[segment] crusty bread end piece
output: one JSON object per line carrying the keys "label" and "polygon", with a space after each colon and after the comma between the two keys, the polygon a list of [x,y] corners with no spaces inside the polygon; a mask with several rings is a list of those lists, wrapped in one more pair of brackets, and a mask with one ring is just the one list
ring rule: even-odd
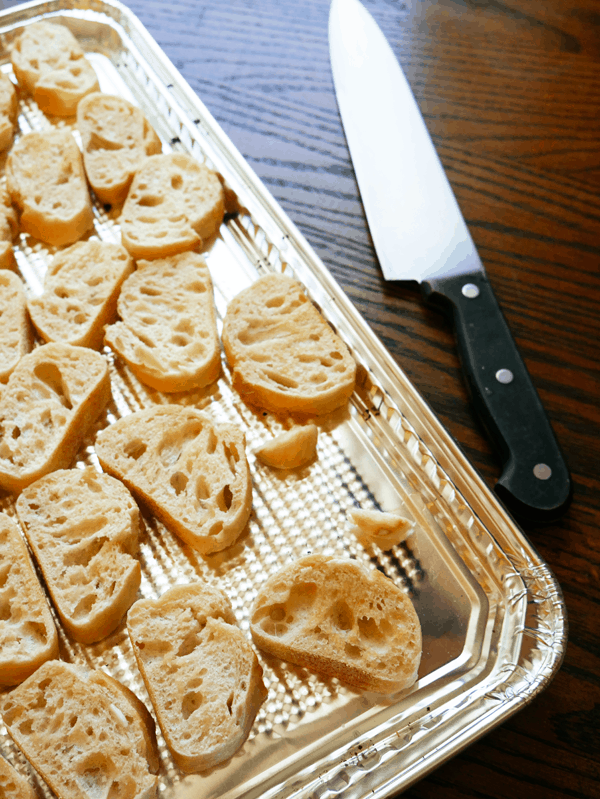
{"label": "crusty bread end piece", "polygon": [[122,243],[135,259],[152,259],[161,258],[194,249],[217,231],[224,215],[224,190],[217,174],[188,155],[179,152],[148,157],[134,177],[120,218]]}
{"label": "crusty bread end piece", "polygon": [[141,581],[141,568],[137,558],[139,527],[139,511],[131,495],[121,482],[109,476],[90,469],[57,470],[24,489],[16,504],[18,516],[65,629],[77,642],[90,643],[101,640],[113,631],[135,599]]}
{"label": "crusty bread end piece", "polygon": [[166,741],[179,768],[187,772],[203,771],[230,758],[246,740],[257,712],[267,694],[262,678],[262,669],[250,644],[237,626],[229,600],[222,592],[206,583],[172,587],[157,600],[146,599],[137,601],[128,612],[127,625],[135,656]]}
{"label": "crusty bread end piece", "polygon": [[269,466],[282,469],[293,469],[304,465],[315,459],[318,436],[318,428],[314,425],[307,425],[303,426],[297,426],[275,437],[256,450],[255,454],[259,461]]}
{"label": "crusty bread end piece", "polygon": [[57,343],[52,343],[38,347],[22,358],[0,393],[0,487],[9,491],[18,492],[44,475],[57,469],[69,467],[87,433],[110,399],[111,393],[107,361],[100,354],[88,349]]}
{"label": "crusty bread end piece", "polygon": [[3,185],[0,189],[0,269],[14,269],[16,265],[12,244],[14,239],[18,233],[19,227],[17,214],[12,204],[10,197],[6,188]]}
{"label": "crusty bread end piece", "polygon": [[125,200],[134,175],[148,156],[160,153],[162,149],[160,140],[152,127],[138,108],[122,98],[99,92],[95,92],[86,96],[79,104],[77,110],[77,126],[81,134],[84,164],[89,183],[102,203],[119,204]]}
{"label": "crusty bread end piece", "polygon": [[99,85],[94,69],[86,59],[80,45],[67,27],[44,21],[29,24],[15,41],[11,53],[11,59],[15,75],[20,86],[33,97],[42,111],[50,115],[69,116],[75,114],[79,101],[88,93],[99,90]]}
{"label": "crusty bread end piece", "polygon": [[117,690],[97,672],[57,660],[46,663],[27,680],[0,700],[3,719],[10,735],[26,757],[60,799],[83,799],[87,797],[109,797],[113,799],[155,799],[158,779],[151,773],[145,749],[147,740],[141,730],[150,716],[142,717],[123,692]]}
{"label": "crusty bread end piece", "polygon": [[204,554],[219,551],[231,545],[243,530],[248,520],[252,505],[252,490],[249,470],[245,454],[245,440],[243,432],[233,424],[217,425],[206,415],[192,408],[166,405],[153,407],[124,417],[100,432],[96,438],[95,450],[103,469],[123,481],[136,497],[143,501],[164,524],[190,546]]}
{"label": "crusty bread end piece", "polygon": [[30,784],[8,762],[5,758],[0,756],[0,795],[1,799],[38,799],[36,792]]}
{"label": "crusty bread end piece", "polygon": [[27,309],[26,298],[23,283],[17,275],[9,271],[0,271],[0,383],[5,383],[23,356],[30,351],[33,340]]}
{"label": "crusty bread end piece", "polygon": [[28,299],[28,307],[31,319],[39,335],[46,341],[61,341],[72,345],[100,349],[103,343],[104,327],[115,319],[117,310],[117,302],[123,282],[134,270],[133,260],[121,245],[93,240],[77,243],[57,254],[49,266],[44,279],[44,290],[42,296]]}
{"label": "crusty bread end piece", "polygon": [[15,522],[4,513],[0,513],[0,685],[14,685],[23,681],[46,661],[58,657],[58,639],[55,624],[43,590],[39,582],[22,536]]}
{"label": "crusty bread end piece", "polygon": [[137,271],[124,282],[118,301],[118,312],[122,320],[106,328],[105,342],[125,360],[136,376],[143,382],[160,391],[177,392],[205,386],[218,378],[221,366],[219,341],[216,322],[212,282],[206,261],[197,253],[188,252],[155,261],[137,261]]}
{"label": "crusty bread end piece", "polygon": [[222,339],[226,355],[233,372],[233,385],[248,403],[279,413],[286,412],[304,415],[315,415],[327,413],[345,404],[354,390],[356,365],[343,341],[337,336],[306,295],[298,281],[280,274],[270,274],[261,278],[234,298],[229,304],[223,326]]}
{"label": "crusty bread end piece", "polygon": [[373,509],[354,509],[348,513],[353,524],[352,531],[360,543],[365,546],[375,544],[384,550],[390,549],[405,540],[413,531],[415,523],[395,512],[384,512]]}
{"label": "crusty bread end piece", "polygon": [[73,136],[68,130],[54,129],[49,131],[27,133],[18,140],[8,155],[6,169],[8,191],[20,214],[20,226],[25,232],[47,243],[54,245],[72,244],[84,235],[93,225],[93,214],[81,154]]}
{"label": "crusty bread end piece", "polygon": [[16,89],[12,82],[4,73],[0,73],[0,151],[2,152],[8,149],[12,143],[17,120],[18,106],[18,101]]}
{"label": "crusty bread end piece", "polygon": [[416,681],[422,646],[420,624],[412,602],[390,579],[354,560],[314,555],[302,558],[269,578],[260,589],[251,611],[250,622],[253,639],[260,648],[282,659],[340,679],[359,689],[390,694],[409,687]]}

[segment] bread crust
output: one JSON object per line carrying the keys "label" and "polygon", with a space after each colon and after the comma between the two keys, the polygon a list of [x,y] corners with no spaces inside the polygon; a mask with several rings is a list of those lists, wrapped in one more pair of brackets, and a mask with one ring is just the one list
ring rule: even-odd
{"label": "bread crust", "polygon": [[65,629],[77,641],[88,644],[101,640],[114,631],[135,599],[141,580],[141,568],[137,559],[139,528],[139,511],[131,495],[120,481],[89,468],[56,471],[40,479],[23,490],[16,504],[19,519]]}
{"label": "bread crust", "polygon": [[237,626],[230,602],[222,592],[205,582],[172,587],[157,600],[147,599],[137,601],[129,611],[127,625],[135,656],[167,744],[179,768],[187,772],[203,771],[229,759],[242,745],[248,736],[257,712],[267,693],[262,678],[262,669],[250,644]]}
{"label": "bread crust", "polygon": [[135,259],[157,259],[195,249],[216,232],[223,218],[225,209],[223,188],[217,174],[188,155],[181,153],[170,153],[149,158],[144,162],[134,178],[122,211],[121,226],[122,243]]}
{"label": "bread crust", "polygon": [[43,590],[38,580],[25,543],[16,523],[4,513],[0,513],[0,610],[0,685],[15,685],[26,679],[46,661],[58,657],[58,638],[54,621]]}
{"label": "bread crust", "polygon": [[13,139],[16,126],[18,107],[18,101],[16,88],[12,82],[4,73],[0,73],[0,151],[5,151],[11,146]]}
{"label": "bread crust", "polygon": [[97,77],[91,64],[87,61],[79,44],[69,29],[64,26],[44,21],[40,21],[26,26],[22,34],[15,40],[11,53],[11,60],[17,81],[24,91],[32,96],[42,111],[48,114],[62,116],[74,115],[80,100],[88,93],[99,90]]}
{"label": "bread crust", "polygon": [[4,799],[37,799],[37,795],[33,788],[14,768],[5,758],[0,756],[0,796]]}
{"label": "bread crust", "polygon": [[118,312],[122,320],[106,329],[105,342],[123,359],[142,382],[162,392],[178,392],[206,386],[218,378],[221,370],[220,345],[217,330],[212,281],[205,260],[197,253],[187,252],[154,261],[137,261],[138,270],[124,282],[118,301]]}
{"label": "bread crust", "polygon": [[345,344],[334,332],[305,294],[299,282],[285,275],[270,274],[261,278],[234,298],[229,304],[223,325],[222,341],[228,361],[233,371],[233,386],[249,404],[279,413],[306,415],[325,414],[345,404],[355,388],[356,365]]}
{"label": "bread crust", "polygon": [[16,265],[12,244],[19,230],[17,214],[12,205],[10,197],[4,186],[0,188],[0,269],[14,269]]}
{"label": "bread crust", "polygon": [[77,126],[81,134],[85,169],[89,183],[100,201],[111,205],[123,203],[135,174],[148,156],[159,154],[163,145],[152,127],[138,108],[122,98],[97,91],[86,96],[77,106]]}
{"label": "bread crust", "polygon": [[47,243],[59,246],[72,244],[83,236],[93,225],[93,213],[83,167],[81,154],[73,136],[68,130],[54,129],[43,133],[31,132],[22,136],[9,153],[6,165],[7,189],[20,214],[20,226],[23,231]]}
{"label": "bread crust", "polygon": [[235,541],[246,525],[252,508],[252,490],[249,470],[245,454],[245,440],[243,432],[234,425],[215,425],[208,416],[192,408],[166,405],[153,407],[124,417],[100,432],[96,438],[95,450],[103,469],[119,479],[173,532],[193,548],[204,554],[219,551],[229,546]]}
{"label": "bread crust", "polygon": [[100,355],[91,350],[59,343],[51,343],[39,347],[21,359],[0,395],[0,488],[17,493],[39,478],[57,469],[69,467],[87,433],[110,399],[111,393],[107,361]]}
{"label": "bread crust", "polygon": [[411,601],[390,579],[354,560],[314,555],[299,559],[268,579],[261,588],[251,609],[250,626],[253,639],[260,648],[287,661],[337,678],[359,689],[389,694],[408,688],[416,681],[422,647],[420,623]]}
{"label": "bread crust", "polygon": [[5,383],[23,356],[31,350],[33,339],[27,311],[26,297],[22,281],[16,274],[3,270],[0,274],[0,383]]}
{"label": "bread crust", "polygon": [[44,279],[44,290],[41,296],[29,299],[27,305],[31,319],[39,335],[47,342],[58,341],[75,346],[99,349],[103,346],[104,327],[115,319],[117,312],[117,301],[124,281],[134,270],[134,263],[131,257],[121,245],[93,240],[77,243],[57,254],[49,266]]}
{"label": "bread crust", "polygon": [[307,464],[315,458],[318,438],[318,428],[313,424],[304,426],[297,426],[279,435],[267,442],[254,452],[259,461],[271,467],[282,469],[291,469],[300,467]]}

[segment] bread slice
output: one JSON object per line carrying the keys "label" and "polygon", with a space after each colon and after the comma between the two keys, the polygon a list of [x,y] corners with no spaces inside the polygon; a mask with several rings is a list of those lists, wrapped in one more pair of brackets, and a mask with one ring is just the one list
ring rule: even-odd
{"label": "bread slice", "polygon": [[222,592],[206,583],[172,587],[157,600],[147,599],[137,601],[128,612],[127,625],[135,656],[167,744],[179,768],[186,772],[203,771],[230,758],[241,746],[248,736],[257,712],[267,693],[262,680],[262,669],[250,644],[238,627],[229,600]]}
{"label": "bread slice", "polygon": [[235,424],[215,425],[209,417],[193,408],[167,405],[153,407],[124,417],[100,432],[96,439],[95,450],[103,469],[123,481],[133,494],[148,505],[154,514],[173,532],[193,548],[204,554],[223,550],[235,541],[247,523],[252,508],[252,490],[249,470],[245,454],[245,436]]}
{"label": "bread slice", "polygon": [[13,83],[4,73],[0,73],[0,151],[5,151],[11,146],[16,126],[18,110],[18,101],[16,89]]}
{"label": "bread slice", "polygon": [[414,523],[397,512],[384,512],[373,509],[354,509],[349,514],[350,518],[353,523],[352,530],[359,542],[364,546],[375,544],[384,550],[388,550],[405,540],[414,531]]}
{"label": "bread slice", "polygon": [[70,466],[85,436],[110,399],[111,393],[107,362],[101,355],[88,349],[59,343],[51,343],[39,347],[21,359],[0,395],[0,487],[6,490],[17,492],[49,472]]}
{"label": "bread slice", "polygon": [[32,336],[27,309],[26,297],[23,284],[20,278],[11,271],[0,271],[0,383],[5,383],[22,357],[31,350],[32,343]]}
{"label": "bread slice", "polygon": [[134,270],[133,260],[122,246],[113,243],[91,240],[77,243],[57,254],[49,266],[44,279],[44,292],[40,297],[30,298],[27,304],[31,319],[39,335],[46,341],[61,341],[72,345],[99,349],[103,346],[104,326],[115,319],[117,311],[117,301],[123,282]]}
{"label": "bread slice", "polygon": [[222,339],[226,355],[233,372],[233,385],[248,403],[277,413],[285,412],[310,415],[326,413],[346,404],[355,386],[356,366],[346,346],[334,332],[305,294],[299,281],[280,274],[268,274],[238,294],[229,304],[223,326]]}
{"label": "bread slice", "polygon": [[318,429],[314,424],[304,426],[297,426],[277,436],[260,447],[255,453],[259,461],[269,466],[282,469],[289,469],[301,467],[314,459],[316,455],[316,449],[318,438]]}
{"label": "bread slice", "polygon": [[38,799],[37,795],[32,786],[2,757],[0,757],[0,796],[3,799]]}
{"label": "bread slice", "polygon": [[[104,797],[112,799],[150,799],[156,796],[157,779],[151,772],[144,749],[146,738],[141,730],[151,717],[139,715],[133,702],[127,700],[124,692],[109,689],[106,681],[95,672],[57,660],[46,662],[34,675],[1,699],[2,716],[8,732],[19,748],[47,783],[59,799],[83,799],[87,797]],[[146,730],[149,738],[154,730]]]}
{"label": "bread slice", "polygon": [[18,516],[65,629],[76,640],[86,644],[101,640],[113,631],[135,599],[141,581],[141,569],[137,558],[139,527],[139,511],[131,495],[120,481],[90,469],[57,470],[25,488],[16,504]]}
{"label": "bread slice", "polygon": [[118,302],[118,311],[122,321],[106,328],[105,342],[125,360],[136,376],[143,382],[160,391],[167,392],[185,391],[207,385],[218,378],[220,371],[220,345],[217,330],[211,276],[204,259],[196,253],[186,252],[164,259],[137,262],[138,270],[125,281]]}
{"label": "bread slice", "polygon": [[259,591],[251,611],[251,633],[256,644],[263,650],[292,663],[335,677],[359,689],[388,694],[410,687],[416,679],[422,648],[420,623],[410,599],[387,577],[353,560],[314,555],[302,558],[283,569],[266,581]]}
{"label": "bread slice", "polygon": [[16,265],[12,244],[14,239],[18,232],[19,228],[17,215],[13,206],[8,192],[3,185],[0,189],[0,269],[13,269]]}
{"label": "bread slice", "polygon": [[9,193],[20,214],[20,224],[23,231],[51,245],[66,245],[74,243],[93,226],[93,213],[83,167],[82,157],[72,134],[65,129],[54,129],[49,131],[27,133],[19,139],[10,152],[6,164],[7,185]]}
{"label": "bread slice", "polygon": [[4,513],[0,513],[0,686],[14,685],[23,681],[46,661],[58,657],[58,640],[56,628],[45,595],[39,582],[22,536],[15,522]]}
{"label": "bread slice", "polygon": [[79,104],[77,110],[77,126],[81,135],[85,170],[90,184],[101,202],[111,204],[121,204],[125,199],[134,175],[148,156],[160,153],[162,149],[161,141],[140,110],[123,98],[98,92],[86,96]]}
{"label": "bread slice", "polygon": [[14,43],[11,54],[13,69],[19,85],[32,96],[42,111],[50,115],[69,116],[75,114],[80,100],[88,93],[99,90],[98,80],[93,68],[86,59],[82,49],[74,36],[65,26],[42,21],[28,25]]}
{"label": "bread slice", "polygon": [[136,174],[124,205],[120,221],[123,244],[135,259],[150,259],[161,258],[194,249],[217,231],[224,215],[224,191],[217,174],[188,155],[180,153],[171,153],[147,159]]}

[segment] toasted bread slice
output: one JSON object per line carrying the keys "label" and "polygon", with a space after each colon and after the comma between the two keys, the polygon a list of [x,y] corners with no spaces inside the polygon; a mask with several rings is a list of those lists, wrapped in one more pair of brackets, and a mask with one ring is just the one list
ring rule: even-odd
{"label": "toasted bread slice", "polygon": [[122,211],[121,226],[122,243],[135,259],[152,259],[161,258],[194,249],[217,231],[224,214],[224,191],[217,174],[188,155],[180,153],[171,153],[147,159],[135,176]]}
{"label": "toasted bread slice", "polygon": [[135,599],[141,581],[141,569],[137,558],[139,527],[139,511],[131,495],[120,481],[90,469],[57,470],[25,488],[16,504],[18,516],[65,629],[78,642],[91,643],[102,639],[113,631]]}
{"label": "toasted bread slice", "polygon": [[5,151],[11,146],[16,126],[18,107],[18,102],[16,88],[12,82],[4,73],[0,73],[0,151]]}
{"label": "toasted bread slice", "polygon": [[160,391],[177,392],[207,385],[218,378],[220,371],[220,345],[217,330],[211,277],[205,260],[197,253],[188,252],[150,262],[138,261],[138,270],[125,281],[118,302],[118,311],[122,321],[107,328],[105,342],[122,357],[141,381]]}
{"label": "toasted bread slice", "polygon": [[104,327],[116,317],[117,301],[123,282],[134,270],[133,260],[122,246],[113,243],[90,240],[77,243],[56,255],[48,268],[44,280],[44,292],[40,297],[30,298],[28,302],[29,315],[38,333],[45,341],[61,341],[72,345],[100,349],[103,343]]}
{"label": "toasted bread slice", "polygon": [[166,741],[179,768],[186,772],[203,771],[230,758],[241,746],[248,736],[257,712],[267,693],[262,680],[262,669],[250,644],[237,626],[229,600],[222,592],[206,583],[174,586],[157,600],[146,599],[137,601],[128,612],[127,625],[135,656]]}
{"label": "toasted bread slice", "polygon": [[31,350],[32,343],[32,336],[27,309],[26,298],[22,281],[17,275],[9,271],[0,271],[0,383],[5,383],[22,357]]}
{"label": "toasted bread slice", "polygon": [[251,630],[254,641],[261,649],[285,660],[343,680],[356,688],[388,694],[410,687],[416,679],[422,648],[420,623],[410,599],[388,578],[377,571],[372,571],[356,561],[315,555],[302,558],[268,579],[260,589],[251,611]]}
{"label": "toasted bread slice", "polygon": [[16,264],[12,244],[13,241],[18,232],[19,227],[16,211],[12,205],[10,197],[5,187],[0,187],[0,269],[13,269]]}
{"label": "toasted bread slice", "polygon": [[0,703],[4,722],[11,737],[59,799],[83,799],[87,797],[110,797],[114,799],[153,799],[156,795],[157,780],[151,772],[144,748],[147,739],[141,730],[151,717],[139,715],[133,702],[127,700],[124,692],[110,688],[99,673],[56,660],[46,663],[31,677],[3,698]]}
{"label": "toasted bread slice", "polygon": [[32,96],[42,111],[51,115],[68,116],[75,114],[80,100],[88,93],[99,90],[99,85],[94,69],[86,59],[82,49],[72,33],[65,26],[43,21],[28,25],[14,43],[11,55],[13,69],[18,82],[25,92]]}
{"label": "toasted bread slice", "polygon": [[57,343],[51,343],[39,347],[21,359],[0,395],[0,487],[9,491],[19,492],[34,481],[56,469],[69,467],[90,427],[105,407],[111,396],[107,362],[101,355],[88,349]]}
{"label": "toasted bread slice", "polygon": [[352,531],[363,546],[375,544],[384,550],[390,549],[405,540],[414,531],[414,523],[397,512],[384,512],[373,509],[355,509],[348,513],[353,524]]}
{"label": "toasted bread slice", "polygon": [[8,762],[2,757],[0,757],[0,796],[3,799],[38,799],[37,795],[33,788]]}
{"label": "toasted bread slice", "polygon": [[223,326],[222,339],[226,355],[233,372],[233,385],[248,403],[279,413],[286,412],[309,415],[326,413],[346,404],[355,386],[356,365],[346,346],[334,332],[305,294],[299,282],[281,274],[271,274],[261,278],[234,298],[229,304]]}
{"label": "toasted bread slice", "polygon": [[121,204],[125,199],[134,175],[148,156],[160,153],[162,149],[160,140],[152,127],[138,108],[122,98],[98,92],[86,96],[79,104],[77,110],[77,124],[82,140],[84,165],[88,180],[97,197],[104,203]]}
{"label": "toasted bread slice", "polygon": [[58,639],[55,624],[43,590],[39,582],[22,536],[15,522],[4,513],[0,513],[0,686],[13,685],[22,682],[46,661],[58,657]]}
{"label": "toasted bread slice", "polygon": [[124,417],[100,432],[95,443],[96,453],[104,470],[121,479],[134,495],[146,503],[164,524],[193,548],[204,554],[219,551],[233,543],[242,531],[250,515],[252,503],[252,492],[243,432],[234,425],[215,425],[208,416],[192,408],[166,405],[153,407]]}
{"label": "toasted bread slice", "polygon": [[269,466],[282,469],[293,469],[304,465],[315,459],[318,436],[318,429],[314,424],[304,426],[297,426],[279,435],[262,445],[255,453],[258,460]]}
{"label": "toasted bread slice", "polygon": [[28,133],[21,137],[9,153],[6,166],[7,185],[12,201],[19,209],[21,229],[33,236],[51,245],[65,245],[74,243],[93,226],[93,213],[82,162],[81,154],[71,133],[63,129],[54,129],[49,131]]}

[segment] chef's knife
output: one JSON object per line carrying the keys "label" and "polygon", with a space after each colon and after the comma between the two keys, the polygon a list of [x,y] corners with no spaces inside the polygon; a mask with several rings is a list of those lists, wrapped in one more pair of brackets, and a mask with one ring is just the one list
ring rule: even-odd
{"label": "chef's knife", "polygon": [[453,321],[466,382],[474,406],[504,465],[495,490],[515,516],[536,522],[552,520],[564,512],[571,498],[571,478],[549,421],[497,301],[409,85],[385,37],[368,11],[356,0],[332,0],[329,24],[330,55],[338,104],[367,219],[383,274],[387,280],[419,280],[425,298],[448,314]]}

